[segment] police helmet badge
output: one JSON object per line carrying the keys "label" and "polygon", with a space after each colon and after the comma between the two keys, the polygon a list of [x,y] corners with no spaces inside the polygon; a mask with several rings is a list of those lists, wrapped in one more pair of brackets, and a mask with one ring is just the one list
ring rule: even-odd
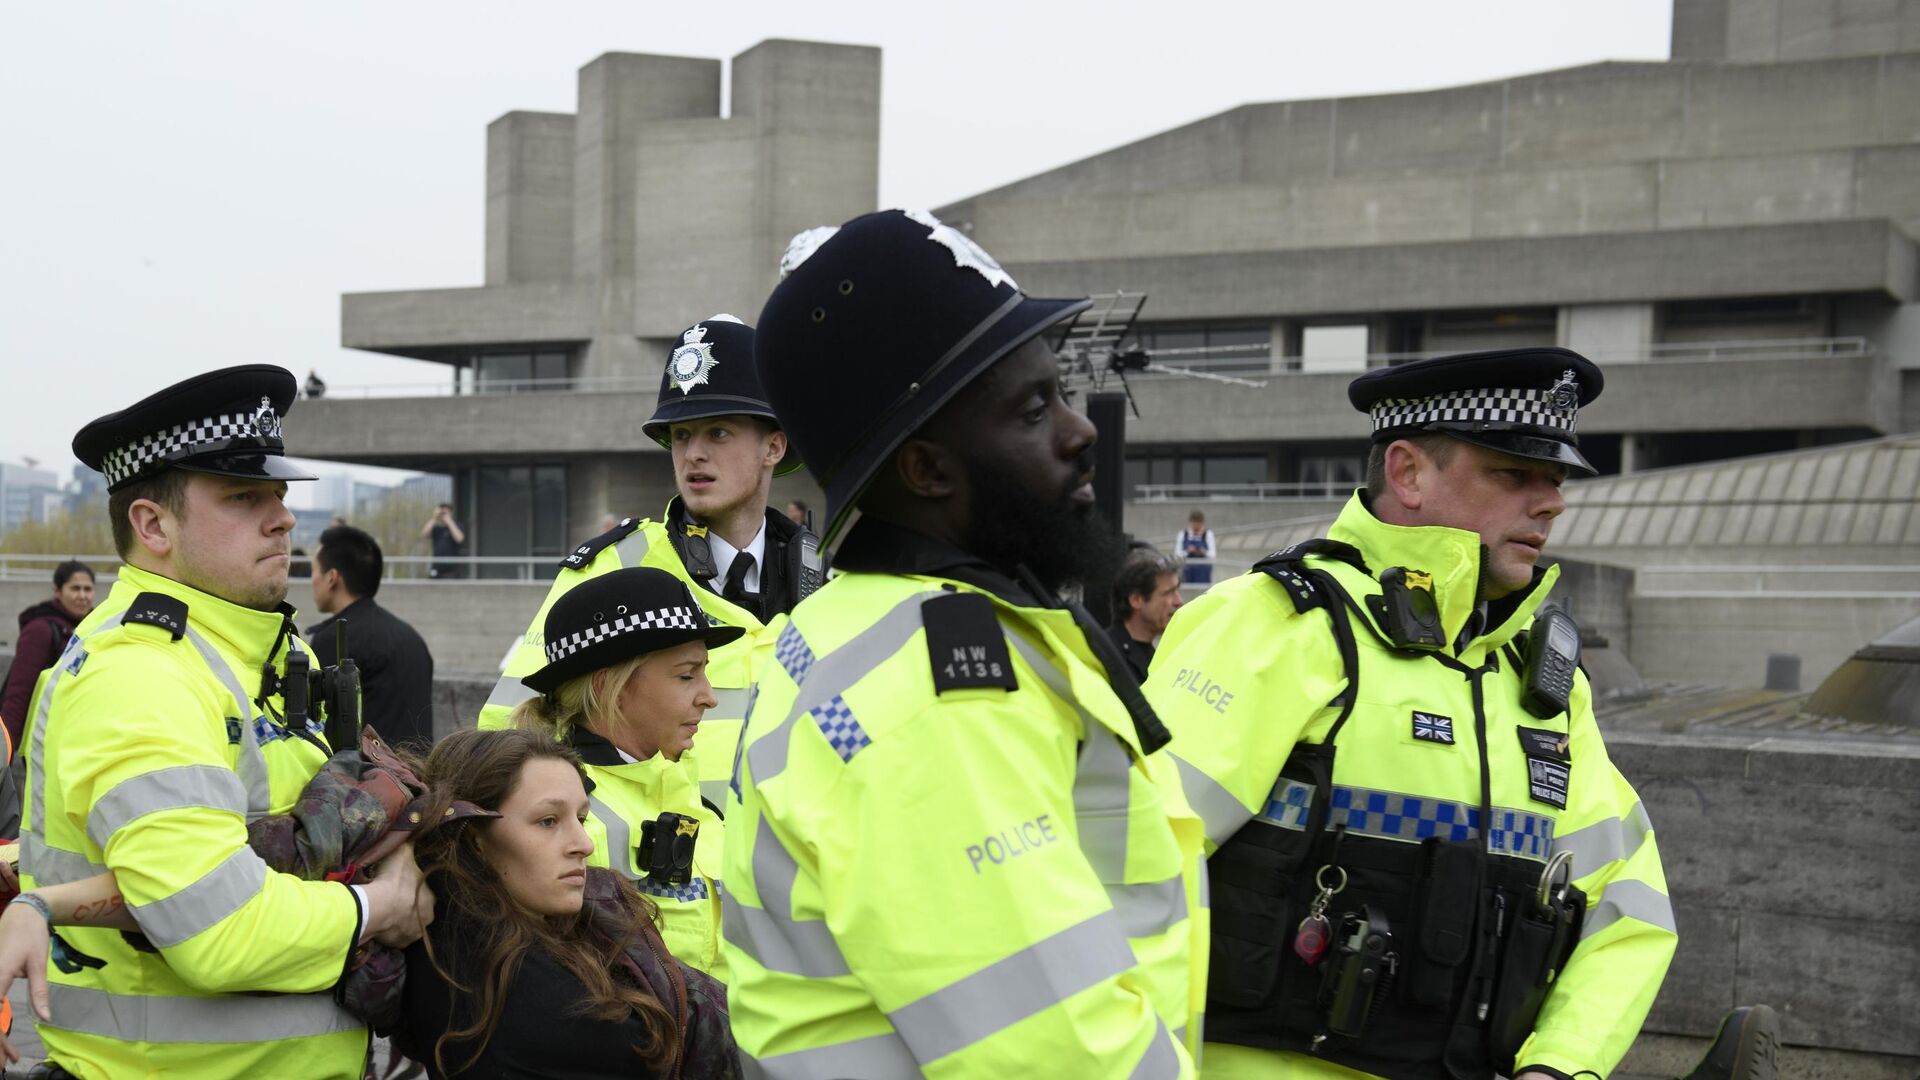
{"label": "police helmet badge", "polygon": [[260,402],[251,419],[252,425],[259,437],[268,438],[281,438],[281,419],[273,408],[269,397],[261,396]]}
{"label": "police helmet badge", "polygon": [[1579,400],[1579,385],[1572,368],[1565,370],[1548,391],[1547,400],[1554,409],[1569,413],[1577,407]]}
{"label": "police helmet badge", "polygon": [[819,226],[797,233],[791,240],[780,261],[779,276],[782,281],[808,259],[822,245],[840,231],[838,226]]}
{"label": "police helmet badge", "polygon": [[905,210],[906,217],[930,229],[929,239],[948,249],[953,255],[956,266],[976,271],[992,286],[1006,284],[1018,290],[1018,285],[993,257],[959,230],[941,221],[928,212],[919,210]]}
{"label": "police helmet badge", "polygon": [[683,344],[671,354],[668,365],[668,377],[684,394],[690,394],[692,387],[709,383],[709,373],[718,364],[712,353],[712,346],[704,341],[707,331],[703,325],[694,325],[683,334]]}

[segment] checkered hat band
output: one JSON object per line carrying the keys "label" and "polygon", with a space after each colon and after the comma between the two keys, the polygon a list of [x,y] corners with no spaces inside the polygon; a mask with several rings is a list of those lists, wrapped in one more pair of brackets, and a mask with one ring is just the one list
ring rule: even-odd
{"label": "checkered hat band", "polygon": [[235,439],[254,439],[264,448],[281,449],[281,439],[263,435],[256,424],[254,414],[230,414],[184,423],[148,436],[129,446],[113,450],[104,455],[101,468],[109,485],[115,485],[143,474],[164,463],[209,450],[219,449]]}
{"label": "checkered hat band", "polygon": [[697,608],[681,605],[628,614],[575,633],[546,645],[545,652],[549,663],[557,662],[593,646],[625,634],[639,631],[665,629],[680,630],[703,630],[709,624]]}
{"label": "checkered hat band", "polygon": [[1553,391],[1540,389],[1470,389],[1416,399],[1384,399],[1372,406],[1373,432],[1440,422],[1491,422],[1524,425],[1570,433],[1575,431],[1577,407],[1559,407],[1552,403]]}

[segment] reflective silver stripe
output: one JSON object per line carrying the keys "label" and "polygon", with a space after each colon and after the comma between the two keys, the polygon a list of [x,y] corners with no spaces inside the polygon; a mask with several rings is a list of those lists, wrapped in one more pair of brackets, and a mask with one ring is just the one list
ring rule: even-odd
{"label": "reflective silver stripe", "polygon": [[257,1043],[362,1030],[366,1025],[335,1004],[330,993],[298,994],[226,994],[201,998],[116,994],[52,981],[47,987],[53,1022],[43,1026],[133,1043]]}
{"label": "reflective silver stripe", "polygon": [[[746,751],[755,785],[763,784],[785,770],[792,728],[798,717],[823,704],[850,687],[899,651],[921,627],[920,605],[946,593],[931,590],[908,597],[837,650],[813,662],[800,679],[793,704],[784,720],[774,729],[756,739]],[[798,634],[797,626],[789,622],[789,631]]]}
{"label": "reflective silver stripe", "polygon": [[184,765],[160,769],[124,780],[98,799],[88,814],[87,832],[94,844],[104,850],[112,835],[131,821],[150,813],[189,807],[200,807],[245,815],[247,795],[238,777],[231,769],[217,765]]}
{"label": "reflective silver stripe", "polygon": [[90,861],[85,855],[48,846],[37,831],[25,830],[20,837],[22,871],[34,878],[37,885],[62,884],[86,879],[109,871],[107,866]]}
{"label": "reflective silver stripe", "polygon": [[1130,1075],[1130,1080],[1158,1080],[1162,1078],[1177,1078],[1180,1073],[1180,1060],[1172,1039],[1162,1021],[1147,1050]]}
{"label": "reflective silver stripe", "polygon": [[768,970],[812,978],[831,978],[851,973],[828,926],[822,921],[797,919],[790,916],[792,888],[798,873],[798,865],[775,836],[765,818],[758,822],[752,860],[754,881],[762,905],[756,908],[738,901],[731,890],[723,892],[722,932],[725,939]]}
{"label": "reflective silver stripe", "polygon": [[1106,980],[1123,974],[1135,967],[1135,959],[1114,917],[1106,911],[1015,953],[887,1015],[918,1061],[931,1062],[966,1048]]}
{"label": "reflective silver stripe", "polygon": [[621,816],[597,796],[589,794],[588,799],[591,811],[604,827],[607,838],[609,868],[629,880],[639,880],[633,868],[634,856],[629,825]]}
{"label": "reflective silver stripe", "polygon": [[537,692],[525,686],[518,677],[502,676],[496,683],[483,707],[500,707],[510,711],[523,702],[538,696]]}
{"label": "reflective silver stripe", "polygon": [[740,1053],[744,1076],[751,1080],[892,1080],[921,1075],[920,1066],[904,1042],[895,1034],[889,1033],[832,1045],[756,1059],[744,1052]]}
{"label": "reflective silver stripe", "polygon": [[1576,878],[1599,869],[1615,861],[1625,859],[1636,853],[1652,833],[1652,825],[1641,802],[1636,802],[1621,819],[1607,819],[1554,838],[1552,849],[1554,853],[1569,852],[1573,854],[1573,873]]}
{"label": "reflective silver stripe", "polygon": [[713,692],[718,704],[707,711],[706,716],[711,719],[742,719],[746,714],[750,692],[745,688],[724,688],[714,687]]}
{"label": "reflective silver stripe", "polygon": [[257,896],[265,884],[268,870],[263,860],[247,848],[240,848],[196,881],[165,898],[143,905],[129,905],[129,911],[140,925],[142,931],[155,946],[165,948],[181,943],[216,924]]}
{"label": "reflective silver stripe", "polygon": [[1162,882],[1127,885],[1107,885],[1106,890],[1120,924],[1128,938],[1145,938],[1165,933],[1189,913],[1183,877],[1177,875]]}
{"label": "reflective silver stripe", "polygon": [[266,816],[272,805],[268,768],[253,725],[254,715],[248,698],[236,674],[225,660],[207,640],[189,625],[184,633],[201,654],[208,667],[224,684],[235,701],[241,724],[241,744],[235,768],[247,792],[247,816],[250,821]]}
{"label": "reflective silver stripe", "polygon": [[725,808],[729,785],[729,781],[725,779],[699,780],[699,787],[703,799],[717,808]]}
{"label": "reflective silver stripe", "polygon": [[613,550],[619,557],[623,568],[637,566],[648,550],[649,544],[644,526],[636,528],[614,546]]}
{"label": "reflective silver stripe", "polygon": [[45,747],[51,704],[56,686],[65,675],[68,655],[85,647],[86,643],[99,634],[121,625],[126,615],[123,611],[105,619],[95,630],[84,637],[74,634],[41,688],[30,737],[28,809],[20,838],[22,870],[36,879],[36,884],[58,884],[85,879],[106,871],[106,866],[92,862],[82,854],[51,847],[45,840]]}
{"label": "reflective silver stripe", "polygon": [[1177,754],[1173,753],[1184,791],[1189,803],[1203,820],[1207,837],[1216,846],[1225,844],[1253,815],[1239,800],[1209,775]]}
{"label": "reflective silver stripe", "polygon": [[1632,918],[1652,926],[1678,933],[1670,899],[1646,883],[1635,879],[1620,879],[1607,884],[1602,891],[1600,900],[1589,909],[1586,915],[1581,935],[1582,940],[1592,937],[1621,918]]}

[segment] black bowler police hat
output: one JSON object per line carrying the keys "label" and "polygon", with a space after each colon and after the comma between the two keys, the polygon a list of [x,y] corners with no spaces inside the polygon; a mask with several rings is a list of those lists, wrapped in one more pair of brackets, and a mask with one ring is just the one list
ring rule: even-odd
{"label": "black bowler police hat", "polygon": [[1579,451],[1575,429],[1578,410],[1599,396],[1605,382],[1598,367],[1576,352],[1555,346],[1484,351],[1436,357],[1372,371],[1351,382],[1348,396],[1355,408],[1372,415],[1374,443],[1383,443],[1424,431],[1442,432],[1460,440],[1521,457],[1558,463],[1591,477],[1597,472]]}
{"label": "black bowler police hat", "polygon": [[743,628],[712,624],[685,582],[666,571],[650,567],[633,567],[616,570],[582,582],[560,596],[549,610],[543,622],[545,666],[520,681],[538,693],[550,693],[567,681],[648,653],[695,640],[704,640],[710,649],[725,645],[744,634]]}
{"label": "black bowler police hat", "polygon": [[[644,433],[664,448],[671,449],[671,426],[676,423],[730,415],[746,415],[765,419],[779,426],[780,421],[767,401],[754,365],[754,330],[733,315],[717,314],[688,328],[671,350],[662,375],[656,411],[643,427]],[[792,447],[774,471],[781,477],[799,470],[803,463]]]}
{"label": "black bowler police hat", "polygon": [[961,389],[1018,346],[1090,305],[1086,299],[1028,298],[999,264],[965,235],[922,211],[884,210],[857,218],[836,229],[813,229],[796,237],[781,265],[788,275],[774,290],[761,314],[754,356],[762,384],[796,449],[827,497],[822,542],[832,545],[850,524],[858,496],[897,448]]}
{"label": "black bowler police hat", "polygon": [[80,461],[105,475],[110,492],[169,468],[240,478],[289,481],[317,479],[286,461],[280,423],[295,399],[298,384],[291,372],[273,365],[243,365],[206,373],[169,386],[128,407],[90,422],[75,435],[71,450]]}

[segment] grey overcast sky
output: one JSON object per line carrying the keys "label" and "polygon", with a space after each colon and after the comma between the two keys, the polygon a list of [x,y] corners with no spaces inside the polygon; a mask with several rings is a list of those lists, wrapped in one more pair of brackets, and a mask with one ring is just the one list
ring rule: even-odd
{"label": "grey overcast sky", "polygon": [[334,386],[440,381],[443,368],[338,347],[341,292],[474,285],[482,281],[485,125],[507,110],[573,111],[577,68],[609,50],[728,58],[772,36],[867,44],[883,48],[881,205],[934,206],[1245,103],[1433,88],[1610,59],[1663,59],[1669,50],[1668,0],[1271,0],[1080,4],[1034,0],[940,5],[877,0],[704,3],[466,0],[288,2],[76,1],[6,4],[0,15],[0,462],[30,456],[66,475],[71,434],[86,420],[196,371],[250,361],[317,370]]}

